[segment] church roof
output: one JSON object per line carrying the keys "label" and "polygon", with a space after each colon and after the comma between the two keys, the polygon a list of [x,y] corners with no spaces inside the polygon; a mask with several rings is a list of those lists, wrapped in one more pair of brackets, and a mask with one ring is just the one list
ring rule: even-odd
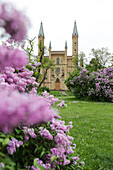
{"label": "church roof", "polygon": [[40,28],[39,32],[38,37],[40,37],[40,35],[44,37],[43,24],[41,21]]}
{"label": "church roof", "polygon": [[78,36],[77,25],[76,26],[76,22],[75,20],[74,25],[72,36],[74,36],[74,35]]}

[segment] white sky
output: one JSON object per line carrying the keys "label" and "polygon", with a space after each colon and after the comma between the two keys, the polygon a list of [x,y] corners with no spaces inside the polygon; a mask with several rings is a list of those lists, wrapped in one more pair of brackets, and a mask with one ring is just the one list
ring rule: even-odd
{"label": "white sky", "polygon": [[107,47],[109,48],[111,53],[113,53],[113,0],[2,0],[4,3],[4,1],[11,2],[16,6],[16,8],[23,10],[27,15],[30,18],[32,26],[29,30],[29,37],[32,38],[36,36],[37,38],[37,45],[38,43],[38,36],[41,20],[43,23],[43,25],[45,37],[45,45],[48,49],[49,45],[49,41],[51,40],[52,50],[64,50],[65,42],[65,40],[67,40],[68,50],[68,55],[72,55],[72,35],[74,24],[74,19],[75,21],[76,19],[79,36],[79,52],[82,51],[88,56],[92,48],[96,48],[95,49],[103,47]]}

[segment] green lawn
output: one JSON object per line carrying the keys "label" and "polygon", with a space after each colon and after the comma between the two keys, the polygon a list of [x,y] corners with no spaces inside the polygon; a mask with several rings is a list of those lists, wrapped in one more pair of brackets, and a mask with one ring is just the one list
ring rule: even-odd
{"label": "green lawn", "polygon": [[74,138],[74,142],[76,143],[77,147],[77,152],[82,160],[85,161],[85,169],[90,170],[113,170],[113,104],[111,103],[103,103],[97,102],[99,103],[93,102],[81,102],[73,103],[74,98],[72,95],[71,98],[68,96],[64,98],[63,97],[60,99],[66,99],[68,106],[66,109],[60,109],[60,111],[63,121],[64,119],[67,125],[69,121],[72,121],[74,126],[72,130],[71,129],[71,134]]}

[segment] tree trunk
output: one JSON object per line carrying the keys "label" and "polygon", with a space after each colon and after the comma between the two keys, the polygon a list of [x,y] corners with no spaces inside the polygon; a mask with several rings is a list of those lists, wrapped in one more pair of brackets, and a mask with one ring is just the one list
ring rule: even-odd
{"label": "tree trunk", "polygon": [[48,70],[47,68],[44,74],[44,76],[38,87],[42,87],[41,86],[45,79],[47,74],[47,70]]}

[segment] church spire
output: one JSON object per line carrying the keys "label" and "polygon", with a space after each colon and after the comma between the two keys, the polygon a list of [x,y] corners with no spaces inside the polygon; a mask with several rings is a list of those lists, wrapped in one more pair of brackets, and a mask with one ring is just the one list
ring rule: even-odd
{"label": "church spire", "polygon": [[44,37],[43,24],[41,20],[40,28],[38,36],[39,38],[40,36]]}
{"label": "church spire", "polygon": [[75,19],[74,26],[72,36],[75,36],[75,34],[78,38],[78,33],[77,28],[76,21]]}
{"label": "church spire", "polygon": [[49,43],[49,49],[53,48],[51,46],[51,40]]}
{"label": "church spire", "polygon": [[67,41],[65,41],[65,48],[67,48]]}

